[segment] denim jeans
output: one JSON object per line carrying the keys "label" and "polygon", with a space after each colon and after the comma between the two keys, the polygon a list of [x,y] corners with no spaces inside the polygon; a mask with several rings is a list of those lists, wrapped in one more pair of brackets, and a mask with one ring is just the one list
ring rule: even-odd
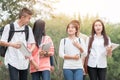
{"label": "denim jeans", "polygon": [[83,70],[81,69],[63,69],[64,79],[67,80],[83,80]]}
{"label": "denim jeans", "polygon": [[8,65],[10,77],[10,80],[27,80],[28,69],[24,70],[19,70],[9,64]]}
{"label": "denim jeans", "polygon": [[[46,71],[40,71],[32,73],[31,72],[32,78],[32,80],[46,80],[50,80],[50,71],[48,70],[44,70]],[[43,79],[41,79],[41,78],[42,78]]]}

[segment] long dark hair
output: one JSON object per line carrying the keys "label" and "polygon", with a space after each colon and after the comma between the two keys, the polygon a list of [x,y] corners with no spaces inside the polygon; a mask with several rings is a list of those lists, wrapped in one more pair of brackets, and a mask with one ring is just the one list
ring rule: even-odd
{"label": "long dark hair", "polygon": [[107,46],[108,44],[108,39],[105,29],[104,22],[103,24],[102,20],[98,19],[94,21],[92,25],[92,29],[91,36],[89,42],[88,48],[88,52],[90,52],[90,49],[92,45],[94,38],[94,36],[96,33],[94,29],[94,26],[96,22],[100,22],[102,25],[103,29],[101,33],[103,35],[104,41],[104,46]]}
{"label": "long dark hair", "polygon": [[44,21],[39,19],[40,20],[36,20],[33,27],[33,32],[35,39],[37,47],[39,47],[40,43],[41,45],[42,36],[43,36],[47,35],[45,33],[45,22]]}

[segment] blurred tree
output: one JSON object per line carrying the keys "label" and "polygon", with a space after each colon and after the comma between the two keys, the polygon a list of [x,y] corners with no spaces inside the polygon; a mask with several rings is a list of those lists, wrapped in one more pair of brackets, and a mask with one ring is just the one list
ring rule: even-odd
{"label": "blurred tree", "polygon": [[91,29],[92,25],[92,24],[94,20],[99,18],[99,16],[98,15],[94,16],[89,16],[89,14],[86,15],[86,17],[85,15],[81,21],[81,30],[80,31],[85,34],[89,36],[91,33],[91,31],[92,27]]}
{"label": "blurred tree", "polygon": [[18,17],[17,13],[18,14],[20,9],[24,7],[26,7],[32,10],[33,10],[34,14],[32,18],[34,18],[31,20],[35,20],[36,16],[38,18],[47,18],[52,17],[54,16],[53,12],[55,8],[54,9],[53,4],[57,3],[59,0],[0,0],[0,25],[3,26],[8,23],[13,21]]}
{"label": "blurred tree", "polygon": [[[66,27],[69,22],[75,18],[74,16],[72,17],[68,16],[63,14],[55,15],[52,13],[54,10],[51,5],[52,5],[54,1],[52,0],[39,0],[37,3],[36,0],[0,0],[0,25],[2,26],[10,22],[11,21],[15,20],[17,17],[18,11],[23,7],[27,7],[33,10],[34,11],[34,15],[33,17],[37,19],[38,18],[44,19],[46,22],[46,31],[47,33],[53,40],[55,48],[55,57],[54,55],[55,63],[55,70],[52,74],[52,79],[50,80],[64,80],[63,77],[62,68],[63,60],[60,58],[59,57],[58,53],[59,45],[61,38],[67,37],[66,36]],[[113,56],[110,58],[108,58],[108,67],[107,76],[107,80],[120,80],[120,61],[120,47],[113,51]],[[109,35],[112,41],[112,42],[120,44],[120,24],[114,24],[104,21],[105,22],[105,26],[107,34]],[[79,14],[78,20],[80,20],[81,24],[81,29],[80,31],[85,34],[90,35],[91,31],[92,22],[99,17],[98,15],[94,16],[92,16],[86,15],[85,17],[81,18]],[[2,68],[0,65],[0,80],[4,80],[4,78],[6,78],[5,80],[9,80],[8,72],[7,71],[4,65],[2,65]],[[30,75],[29,73],[29,80],[31,80]],[[87,75],[87,79],[85,80],[89,80]],[[36,4],[37,6],[32,6]],[[41,6],[38,6],[39,4]],[[38,15],[39,13],[40,15],[40,16]],[[4,60],[2,59],[0,59],[0,60]],[[56,3],[56,0],[55,1]],[[49,16],[51,17],[48,17]],[[5,73],[2,73],[3,72]]]}

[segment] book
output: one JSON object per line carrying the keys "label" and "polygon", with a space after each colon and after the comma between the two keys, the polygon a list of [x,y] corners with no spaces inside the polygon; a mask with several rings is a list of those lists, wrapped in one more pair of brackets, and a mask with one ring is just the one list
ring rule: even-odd
{"label": "book", "polygon": [[42,45],[42,50],[46,51],[50,51],[49,50],[52,44],[51,42],[47,43]]}
{"label": "book", "polygon": [[112,50],[114,50],[120,46],[119,44],[113,43],[112,43],[111,47],[112,45]]}
{"label": "book", "polygon": [[27,48],[23,42],[20,42],[21,46],[19,49],[21,52],[22,54],[23,52],[23,55],[28,57],[31,56],[31,53]]}

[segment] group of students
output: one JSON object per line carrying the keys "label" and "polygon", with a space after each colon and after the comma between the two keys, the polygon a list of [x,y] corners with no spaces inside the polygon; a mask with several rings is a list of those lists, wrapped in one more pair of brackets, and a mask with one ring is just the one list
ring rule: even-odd
{"label": "group of students", "polygon": [[[110,38],[106,35],[104,23],[100,20],[98,19],[93,22],[92,28],[92,32],[90,37],[88,37],[80,32],[80,25],[79,21],[75,20],[72,20],[67,26],[66,31],[68,35],[66,38],[61,39],[59,49],[59,56],[64,59],[63,66],[63,71],[64,79],[67,80],[83,80],[84,71],[83,67],[84,61],[86,56],[89,56],[88,63],[88,74],[90,78],[90,80],[106,80],[107,65],[107,61],[106,59],[108,55],[112,55],[111,43]],[[29,26],[29,34],[28,39],[26,42],[25,33],[21,32],[15,33],[14,34],[10,42],[7,42],[9,32],[10,28],[10,24],[6,25],[3,32],[1,39],[1,45],[7,46],[8,48],[6,52],[4,60],[5,60],[5,65],[8,67],[10,76],[10,80],[27,80],[27,76],[29,64],[30,62],[30,72],[32,76],[32,80],[41,80],[51,80],[50,77],[50,71],[53,70],[52,64],[53,64],[54,46],[52,40],[45,32],[45,22],[42,20],[36,20],[34,24],[33,29]],[[26,24],[27,26],[29,22],[32,15],[32,13],[29,9],[25,8],[24,8],[20,11],[19,15],[19,19],[14,22],[14,26],[15,30],[24,30],[25,26]],[[20,42],[23,42],[28,49],[32,54],[30,57],[26,56],[25,56],[20,52],[19,48],[21,47]],[[49,50],[50,51],[46,51],[42,50],[42,45],[49,43],[50,42],[51,44]]]}
{"label": "group of students", "polygon": [[[11,40],[12,41],[7,42],[9,34],[10,28],[10,24],[7,24],[4,28],[0,42],[0,45],[6,46],[8,47],[4,58],[4,62],[7,67],[8,67],[10,78],[10,80],[27,80],[28,72],[28,67],[32,76],[32,80],[41,80],[40,78],[42,78],[42,80],[46,80],[50,80],[50,71],[53,70],[52,63],[53,65],[53,61],[50,65],[50,60],[54,59],[53,58],[54,52],[54,46],[52,40],[49,36],[46,35],[45,30],[45,22],[42,20],[36,20],[34,24],[33,29],[29,26],[28,25],[28,24],[30,20],[32,15],[32,11],[27,8],[22,8],[24,9],[20,10],[19,17],[14,23],[13,21],[14,29],[15,31],[13,36]],[[21,52],[19,48],[21,47],[21,42],[24,43],[24,44],[32,54],[31,56],[26,56]],[[47,44],[47,43],[51,43],[49,50],[47,51],[42,50],[42,45]],[[19,31],[24,31],[27,24],[28,28],[28,31],[27,31],[29,35],[28,34],[28,39],[26,42],[26,37],[25,32],[21,32]],[[30,69],[29,66],[29,62],[30,64]]]}
{"label": "group of students", "polygon": [[63,68],[63,72],[65,80],[82,80],[84,79],[83,75],[86,74],[84,68],[83,68],[86,57],[88,58],[87,69],[87,70],[90,80],[106,80],[107,64],[107,56],[111,56],[112,54],[111,40],[110,39],[107,35],[105,29],[104,23],[99,19],[98,19],[93,22],[92,27],[91,35],[88,37],[83,34],[79,32],[80,25],[79,21],[75,20],[72,20],[67,26],[66,31],[68,35],[69,36],[61,40],[59,49],[59,53],[60,57],[64,59]]}

